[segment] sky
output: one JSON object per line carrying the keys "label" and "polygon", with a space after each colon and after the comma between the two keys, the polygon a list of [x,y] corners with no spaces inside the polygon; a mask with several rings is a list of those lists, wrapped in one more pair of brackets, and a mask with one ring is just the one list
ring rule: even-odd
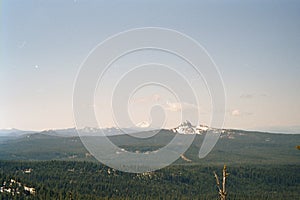
{"label": "sky", "polygon": [[[142,1],[138,0],[118,1],[85,1],[81,0],[59,1],[40,1],[36,0],[20,1],[1,1],[0,58],[0,129],[15,128],[29,130],[38,130],[73,127],[75,126],[72,103],[74,84],[81,65],[92,49],[109,37],[125,30],[146,27],[160,27],[178,31],[191,37],[204,47],[218,68],[223,81],[226,94],[226,102],[224,127],[281,132],[300,133],[300,11],[300,1],[294,1],[188,1]],[[201,103],[197,106],[188,93],[185,97],[189,100],[179,103],[173,94],[154,85],[142,88],[144,92],[137,91],[129,101],[128,108],[134,124],[152,121],[162,116],[169,121],[167,127],[176,126],[184,119],[180,118],[180,111],[187,111],[186,119],[198,123],[210,124],[211,102],[203,80],[193,86],[198,92]],[[94,106],[97,117],[101,118],[103,127],[109,127],[114,125],[110,119],[104,117],[113,115],[109,107],[100,102],[109,99],[101,90],[96,93]],[[115,63],[115,67],[130,65],[154,60],[157,52],[145,51],[141,54],[122,59]],[[190,67],[163,53],[158,58],[163,58],[174,64],[176,69],[184,71]],[[106,92],[116,85],[111,81],[122,75],[114,72],[112,67],[107,83]],[[153,77],[171,80],[167,73],[153,67]],[[201,110],[200,120],[193,118],[195,111]],[[117,118],[123,114],[115,109],[114,114]],[[182,82],[178,81],[176,88],[183,87]],[[182,88],[181,95],[185,94],[188,89]],[[133,58],[140,58],[139,63]],[[120,105],[117,98],[115,105]]]}

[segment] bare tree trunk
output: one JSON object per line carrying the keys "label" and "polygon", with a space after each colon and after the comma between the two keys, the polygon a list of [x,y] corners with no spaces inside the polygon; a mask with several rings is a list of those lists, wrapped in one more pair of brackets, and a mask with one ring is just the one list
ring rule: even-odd
{"label": "bare tree trunk", "polygon": [[214,174],[216,181],[217,186],[219,191],[219,195],[221,200],[226,200],[227,193],[226,188],[226,178],[229,174],[226,171],[226,165],[224,165],[223,169],[223,173],[222,188],[220,186],[220,182],[217,174],[216,173],[215,171]]}

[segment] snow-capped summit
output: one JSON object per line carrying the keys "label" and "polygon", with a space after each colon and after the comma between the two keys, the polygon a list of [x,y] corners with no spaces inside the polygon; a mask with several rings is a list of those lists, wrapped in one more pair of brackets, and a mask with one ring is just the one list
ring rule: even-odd
{"label": "snow-capped summit", "polygon": [[208,126],[204,125],[199,125],[195,128],[203,131],[206,131],[210,128]]}
{"label": "snow-capped summit", "polygon": [[173,131],[173,132],[181,134],[202,134],[210,129],[209,127],[204,125],[194,126],[187,120],[186,121],[182,123],[182,124],[177,127],[171,130]]}
{"label": "snow-capped summit", "polygon": [[143,121],[138,123],[134,126],[141,128],[146,128],[150,127],[150,123],[146,121]]}
{"label": "snow-capped summit", "polygon": [[100,131],[100,129],[99,128],[91,127],[83,127],[85,128],[81,129],[82,132],[87,133],[96,133]]}

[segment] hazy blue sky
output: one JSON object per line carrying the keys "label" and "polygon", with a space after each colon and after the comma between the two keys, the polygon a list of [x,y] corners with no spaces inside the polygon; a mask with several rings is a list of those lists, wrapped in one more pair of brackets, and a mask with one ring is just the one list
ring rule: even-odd
{"label": "hazy blue sky", "polygon": [[0,64],[0,128],[12,128],[41,130],[55,128],[73,127],[72,100],[73,83],[80,65],[91,49],[108,37],[121,31],[141,27],[163,27],[177,30],[191,36],[204,46],[219,68],[226,89],[227,101],[225,127],[267,130],[285,130],[300,126],[300,1],[294,1],[196,1],[139,1],[83,1],[79,0],[69,1],[18,1],[8,0],[1,1]]}

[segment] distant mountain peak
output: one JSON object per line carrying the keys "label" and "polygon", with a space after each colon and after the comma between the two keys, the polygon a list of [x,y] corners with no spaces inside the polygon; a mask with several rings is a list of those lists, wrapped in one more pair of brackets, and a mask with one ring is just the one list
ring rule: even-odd
{"label": "distant mountain peak", "polygon": [[189,121],[187,120],[183,122],[177,127],[172,129],[172,131],[180,134],[202,134],[209,130],[213,129],[205,125],[200,125],[196,126],[192,125],[193,124]]}
{"label": "distant mountain peak", "polygon": [[99,131],[100,129],[99,128],[91,127],[85,127],[81,129],[82,132],[89,133],[94,133]]}
{"label": "distant mountain peak", "polygon": [[143,121],[138,123],[134,126],[141,128],[146,128],[150,127],[150,123],[146,121]]}
{"label": "distant mountain peak", "polygon": [[29,133],[33,133],[36,131],[26,131],[13,128],[9,128],[11,129],[0,129],[0,136],[4,136],[13,137],[19,136]]}
{"label": "distant mountain peak", "polygon": [[185,122],[182,122],[180,126],[184,126],[193,127],[192,123],[190,121],[186,120]]}

